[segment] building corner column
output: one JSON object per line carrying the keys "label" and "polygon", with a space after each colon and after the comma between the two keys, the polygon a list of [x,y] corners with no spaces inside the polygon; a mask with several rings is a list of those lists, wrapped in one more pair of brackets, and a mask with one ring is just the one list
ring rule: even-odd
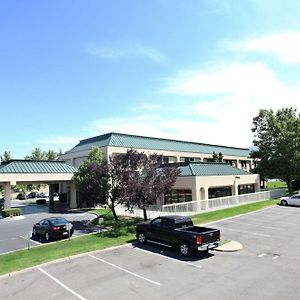
{"label": "building corner column", "polygon": [[11,200],[12,196],[11,191],[11,183],[9,182],[5,182],[3,186],[4,186],[4,200],[5,200],[4,204],[4,208],[10,208],[11,206]]}
{"label": "building corner column", "polygon": [[77,192],[76,188],[75,183],[73,180],[70,185],[70,208],[77,208]]}

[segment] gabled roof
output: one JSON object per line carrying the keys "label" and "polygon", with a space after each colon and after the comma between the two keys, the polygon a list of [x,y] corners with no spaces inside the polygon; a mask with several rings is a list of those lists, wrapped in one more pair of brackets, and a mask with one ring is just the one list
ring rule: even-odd
{"label": "gabled roof", "polygon": [[12,160],[6,161],[1,163],[0,168],[0,173],[73,173],[77,172],[77,169],[67,164],[63,161],[56,161],[36,160]]}
{"label": "gabled roof", "polygon": [[233,167],[230,165],[225,163],[217,162],[188,162],[186,163],[181,163],[179,164],[179,168],[181,172],[181,176],[216,176],[237,175],[249,175],[251,174],[241,169]]}
{"label": "gabled roof", "polygon": [[247,148],[240,148],[216,145],[184,141],[158,138],[141,136],[124,134],[118,133],[108,133],[103,135],[102,135],[83,140],[73,148],[66,153],[71,153],[81,151],[90,150],[92,146],[103,147],[109,146],[113,147],[117,147],[139,149],[155,150],[168,151],[201,153],[212,154],[213,152],[220,153],[220,152],[224,155],[237,156],[248,157],[251,151]]}

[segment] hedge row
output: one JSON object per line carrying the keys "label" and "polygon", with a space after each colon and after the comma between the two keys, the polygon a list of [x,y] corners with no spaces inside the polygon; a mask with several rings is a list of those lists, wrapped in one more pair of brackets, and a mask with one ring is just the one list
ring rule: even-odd
{"label": "hedge row", "polygon": [[46,199],[37,199],[36,202],[36,204],[46,204]]}
{"label": "hedge row", "polygon": [[6,208],[8,209],[3,209],[2,212],[2,216],[3,218],[8,217],[16,216],[20,216],[21,212],[22,211],[18,208]]}

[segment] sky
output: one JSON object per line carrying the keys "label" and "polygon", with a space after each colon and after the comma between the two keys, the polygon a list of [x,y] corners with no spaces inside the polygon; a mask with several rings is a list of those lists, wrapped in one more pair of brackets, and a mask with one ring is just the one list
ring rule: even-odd
{"label": "sky", "polygon": [[0,108],[1,112],[0,139],[0,154],[9,150],[14,158],[25,158],[36,146],[44,150],[67,151],[76,145],[80,140],[110,132],[124,133],[238,147],[251,147],[253,139],[252,121],[262,108],[277,110],[284,107],[295,107],[298,111],[300,100],[300,1],[296,0],[143,0],[43,0],[0,0]]}

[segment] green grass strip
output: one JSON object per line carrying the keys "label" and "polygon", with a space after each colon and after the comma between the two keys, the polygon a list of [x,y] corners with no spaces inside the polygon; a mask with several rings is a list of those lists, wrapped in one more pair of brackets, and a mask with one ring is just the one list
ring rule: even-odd
{"label": "green grass strip", "polygon": [[[140,222],[140,219],[126,218],[120,218],[122,221],[115,223],[111,213],[107,214],[105,217],[104,224],[113,227],[111,231],[93,234],[67,240],[58,241],[58,242],[32,248],[29,250],[21,250],[11,253],[0,255],[0,275],[20,270],[58,259],[95,250],[99,250],[128,243],[135,239],[135,229],[136,223]],[[260,202],[248,204],[241,206],[229,208],[211,212],[198,214],[192,217],[194,224],[200,224],[215,221],[253,211],[274,205],[279,202],[277,200],[269,200]]]}
{"label": "green grass strip", "polygon": [[34,247],[29,250],[21,250],[6,254],[0,255],[0,275],[20,270],[61,258],[70,256],[91,251],[98,250],[120,245],[125,244],[135,239],[135,224],[141,220],[121,218],[121,221],[114,225],[111,231],[93,234],[71,239],[72,240],[63,240],[45,245]]}
{"label": "green grass strip", "polygon": [[226,218],[235,216],[250,212],[256,211],[273,205],[278,204],[278,200],[274,199],[276,200],[269,200],[253,203],[243,205],[214,211],[210,212],[197,214],[192,216],[192,221],[193,219],[194,224],[203,224],[215,221],[221,220]]}

